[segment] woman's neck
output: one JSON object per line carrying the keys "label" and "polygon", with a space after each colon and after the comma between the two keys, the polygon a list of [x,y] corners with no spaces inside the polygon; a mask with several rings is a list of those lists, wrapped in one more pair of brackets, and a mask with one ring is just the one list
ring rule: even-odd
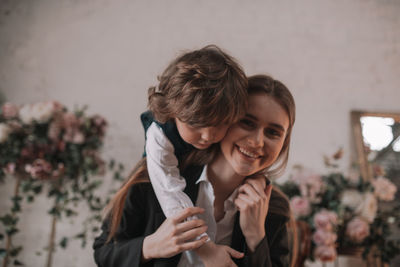
{"label": "woman's neck", "polygon": [[219,154],[208,166],[208,171],[207,175],[213,187],[215,195],[221,196],[222,200],[227,199],[238,186],[241,185],[245,177],[237,174],[223,156]]}

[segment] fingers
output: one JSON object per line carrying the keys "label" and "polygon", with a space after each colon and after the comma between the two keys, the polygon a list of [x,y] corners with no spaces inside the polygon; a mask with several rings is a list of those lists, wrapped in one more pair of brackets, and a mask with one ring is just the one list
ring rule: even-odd
{"label": "fingers", "polygon": [[237,251],[234,249],[228,246],[225,246],[226,251],[229,253],[232,258],[236,258],[238,259],[243,257],[244,255],[244,253]]}
{"label": "fingers", "polygon": [[258,189],[260,192],[259,194],[254,187],[252,185],[248,184],[243,184],[245,185],[240,186],[239,190],[239,194],[244,194],[248,196],[251,199],[256,202],[259,202],[267,197],[265,193],[264,189],[259,187]]}
{"label": "fingers", "polygon": [[185,221],[179,224],[177,224],[176,232],[179,233],[185,232],[191,229],[192,229],[204,226],[205,224],[205,222],[203,220],[199,219],[192,219],[194,220],[186,221]]}
{"label": "fingers", "polygon": [[178,213],[176,216],[172,217],[173,221],[176,223],[182,222],[183,221],[189,217],[193,216],[197,214],[203,213],[204,211],[204,209],[203,208],[195,207],[188,207],[190,208],[186,208]]}
{"label": "fingers", "polygon": [[252,186],[252,187],[257,193],[260,197],[263,197],[265,194],[264,189],[265,191],[266,185],[266,179],[264,176],[263,178],[251,179],[246,179],[245,184]]}
{"label": "fingers", "polygon": [[186,231],[179,235],[178,239],[176,240],[180,243],[188,242],[186,241],[192,240],[204,233],[206,232],[208,226],[204,225],[203,226]]}
{"label": "fingers", "polygon": [[248,207],[248,203],[243,200],[240,198],[236,198],[234,202],[236,206],[239,210],[239,211],[243,211],[244,210]]}
{"label": "fingers", "polygon": [[266,185],[268,185],[269,180],[265,177],[267,176],[261,175],[260,174],[256,176],[251,176],[246,179],[245,182],[256,183],[260,184],[263,189],[265,189]]}
{"label": "fingers", "polygon": [[243,193],[239,193],[241,194],[238,194],[237,198],[241,199],[244,202],[249,205],[252,205],[256,203],[256,200],[255,200],[248,195]]}
{"label": "fingers", "polygon": [[208,238],[206,235],[198,240],[190,241],[191,242],[186,242],[180,245],[180,251],[179,253],[186,250],[193,250],[198,248],[205,244],[207,242]]}

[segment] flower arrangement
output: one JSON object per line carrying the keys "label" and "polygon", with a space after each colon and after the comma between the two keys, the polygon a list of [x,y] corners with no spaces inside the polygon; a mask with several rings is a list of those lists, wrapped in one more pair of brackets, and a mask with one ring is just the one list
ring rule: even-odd
{"label": "flower arrangement", "polygon": [[[29,202],[34,201],[36,195],[41,194],[45,187],[47,191],[47,195],[53,202],[48,214],[54,217],[48,251],[52,252],[55,233],[55,223],[58,218],[76,216],[79,212],[75,209],[78,203],[85,202],[92,213],[84,224],[84,230],[76,236],[82,240],[84,246],[86,239],[86,234],[91,222],[100,220],[100,212],[105,204],[101,198],[95,195],[95,190],[102,184],[99,175],[105,174],[107,165],[115,170],[113,159],[107,164],[100,156],[100,150],[103,145],[107,124],[106,120],[99,115],[89,116],[85,114],[86,108],[70,112],[66,107],[55,101],[51,101],[19,106],[6,102],[0,109],[0,181],[5,182],[7,177],[13,178],[16,184],[14,193],[11,198],[13,204],[9,212],[0,216],[0,220],[4,227],[6,233],[0,235],[0,239],[7,239],[5,247],[0,250],[6,264],[11,257],[16,257],[23,247],[13,245],[11,237],[18,232],[17,224],[19,219],[18,213],[22,211],[21,206],[24,201]],[[123,167],[120,163],[113,177],[120,180]],[[60,242],[61,247],[66,247],[68,238],[64,237]],[[14,259],[14,265],[20,262]],[[91,228],[94,232],[99,229]],[[52,264],[48,262],[47,267]]]}
{"label": "flower arrangement", "polygon": [[391,240],[391,233],[392,227],[400,227],[400,206],[397,202],[397,208],[387,209],[380,203],[394,201],[397,187],[385,177],[382,171],[376,173],[377,177],[371,182],[365,181],[354,172],[348,175],[339,172],[337,162],[342,156],[343,152],[340,150],[329,158],[325,156],[325,164],[329,171],[327,175],[320,175],[300,166],[296,166],[289,180],[280,186],[283,192],[287,194],[290,199],[290,204],[296,219],[305,221],[311,229],[312,235],[312,254],[307,256],[311,261],[316,259],[326,262],[335,260],[339,251],[349,248],[358,251],[365,258],[371,256],[379,258],[383,262],[388,262],[400,252],[400,240]]}

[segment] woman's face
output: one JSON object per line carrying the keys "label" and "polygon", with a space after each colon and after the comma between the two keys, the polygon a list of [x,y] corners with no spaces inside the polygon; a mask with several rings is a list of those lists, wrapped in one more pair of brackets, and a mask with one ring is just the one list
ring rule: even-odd
{"label": "woman's face", "polygon": [[233,168],[236,173],[244,176],[248,176],[266,168],[271,166],[278,157],[283,145],[289,125],[289,119],[285,110],[272,98],[264,93],[258,93],[249,95],[249,104],[245,117],[240,120],[229,128],[225,137],[220,144],[222,153],[225,158]]}

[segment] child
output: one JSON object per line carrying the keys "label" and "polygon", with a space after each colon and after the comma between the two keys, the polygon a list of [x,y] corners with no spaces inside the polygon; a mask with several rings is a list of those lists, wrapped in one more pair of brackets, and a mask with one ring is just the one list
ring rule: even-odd
{"label": "child", "polygon": [[193,206],[193,202],[183,191],[187,185],[184,178],[180,176],[179,164],[192,149],[205,150],[223,138],[229,126],[243,115],[246,109],[247,101],[247,79],[242,69],[233,58],[214,45],[210,45],[201,49],[186,53],[180,56],[171,63],[159,78],[159,86],[149,88],[148,99],[149,111],[142,114],[141,119],[146,132],[146,141],[145,152],[150,180],[163,211],[166,217],[170,217],[185,208]]}

